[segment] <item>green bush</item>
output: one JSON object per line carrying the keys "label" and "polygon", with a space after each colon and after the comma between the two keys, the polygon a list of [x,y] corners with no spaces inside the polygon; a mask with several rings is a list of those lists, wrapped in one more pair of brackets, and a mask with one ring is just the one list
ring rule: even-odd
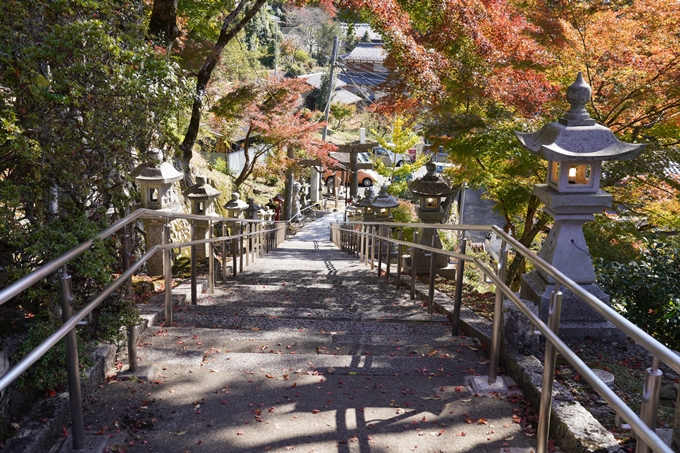
{"label": "green bush", "polygon": [[[65,341],[61,340],[53,347],[37,362],[19,377],[17,383],[21,389],[28,387],[41,391],[47,396],[51,396],[56,392],[63,390],[67,381]],[[22,344],[19,351],[20,356],[24,357],[62,325],[61,320],[50,316],[43,311],[33,322],[26,339]],[[77,333],[78,355],[81,374],[85,367],[91,366],[92,361],[85,355],[86,343],[82,329],[78,329]]]}
{"label": "green bush", "polygon": [[637,259],[622,263],[600,259],[596,260],[596,267],[598,275],[598,281],[603,288],[612,298],[612,306],[629,320],[672,349],[680,350],[680,248],[666,243],[645,241],[640,255]]}
{"label": "green bush", "polygon": [[[23,242],[14,244],[22,253],[15,254],[15,260],[8,268],[9,281],[14,281],[79,244],[93,237],[106,227],[105,216],[94,215],[90,218],[82,213],[61,217],[42,225],[26,227]],[[26,339],[22,345],[20,359],[36,347],[62,324],[60,312],[60,284],[61,272],[56,272],[14,298],[10,305],[20,309],[27,318],[33,318]],[[112,275],[119,258],[115,251],[120,248],[113,238],[105,241],[96,240],[93,246],[86,252],[67,264],[67,272],[71,277],[75,311],[82,309],[93,297],[101,293],[104,288],[112,282]],[[121,344],[125,339],[125,327],[138,321],[138,312],[133,300],[125,297],[121,292],[111,296],[94,311],[89,326],[79,328],[79,353],[81,369],[88,363],[83,350],[93,341]],[[65,384],[64,349],[62,340],[22,376],[22,383],[46,392],[59,389]]]}
{"label": "green bush", "polygon": [[[391,210],[392,215],[395,221],[401,223],[416,223],[420,220],[417,217],[414,204],[408,201],[399,199],[398,201],[399,205]],[[413,241],[413,237],[415,228],[409,227],[403,227],[403,241]],[[393,236],[396,240],[398,237],[398,231],[393,232]]]}

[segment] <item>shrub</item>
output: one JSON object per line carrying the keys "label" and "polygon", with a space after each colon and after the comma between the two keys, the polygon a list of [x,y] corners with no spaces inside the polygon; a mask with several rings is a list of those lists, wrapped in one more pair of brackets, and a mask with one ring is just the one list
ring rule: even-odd
{"label": "shrub", "polygon": [[669,347],[676,350],[680,349],[680,249],[667,243],[645,241],[643,252],[638,259],[622,263],[600,259],[596,260],[596,267],[598,274],[598,281],[612,299],[612,306],[629,320]]}
{"label": "shrub", "polygon": [[[93,237],[106,226],[103,215],[94,215],[89,218],[83,213],[61,217],[37,226],[26,226],[25,242],[13,244],[22,252],[15,255],[15,260],[8,268],[9,280],[14,281],[77,245]],[[20,358],[26,355],[62,324],[60,310],[60,282],[61,272],[56,272],[14,298],[10,305],[22,310],[27,318],[33,318],[26,340],[22,344]],[[80,310],[112,281],[112,275],[118,258],[115,252],[118,246],[113,238],[105,241],[96,240],[93,246],[86,252],[67,264],[67,270],[71,277],[75,311]],[[88,363],[83,351],[89,341],[114,342],[120,345],[125,339],[124,327],[134,324],[138,319],[138,313],[133,300],[126,298],[121,292],[111,296],[94,311],[88,328],[78,328],[81,370]],[[22,382],[48,393],[61,388],[65,382],[64,348],[62,340],[22,376]]]}

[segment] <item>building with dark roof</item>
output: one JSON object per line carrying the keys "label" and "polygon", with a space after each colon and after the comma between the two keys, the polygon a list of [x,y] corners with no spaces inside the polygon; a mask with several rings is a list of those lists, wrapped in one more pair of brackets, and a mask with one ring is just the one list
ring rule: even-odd
{"label": "building with dark roof", "polygon": [[343,64],[343,68],[338,77],[341,80],[347,84],[346,90],[372,100],[378,99],[385,94],[376,88],[386,81],[389,72],[383,64],[387,54],[382,43],[367,43],[361,42],[350,53],[340,57]]}

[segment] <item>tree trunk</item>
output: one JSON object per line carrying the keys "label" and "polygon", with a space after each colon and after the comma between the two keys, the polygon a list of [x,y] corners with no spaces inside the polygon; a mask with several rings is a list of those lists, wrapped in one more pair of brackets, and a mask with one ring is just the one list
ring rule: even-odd
{"label": "tree trunk", "polygon": [[178,36],[180,36],[180,32],[176,22],[178,0],[154,0],[152,12],[150,19],[148,31],[150,35],[162,40],[166,47],[171,45]]}
{"label": "tree trunk", "polygon": [[182,159],[187,166],[192,157],[192,151],[198,135],[206,90],[214,69],[218,62],[224,48],[243,28],[254,16],[261,8],[265,4],[266,0],[257,0],[253,1],[251,7],[247,9],[241,18],[236,20],[250,2],[249,0],[240,0],[235,9],[224,19],[219,37],[214,46],[211,54],[207,57],[205,62],[198,74],[194,99],[190,121],[183,141],[179,148],[182,150]]}
{"label": "tree trunk", "polygon": [[241,172],[234,182],[234,186],[238,189],[240,186],[248,177],[252,172],[252,167],[250,159],[250,138],[252,131],[252,123],[251,123],[245,137],[243,144],[244,156],[245,162]]}
{"label": "tree trunk", "polygon": [[[547,214],[541,214],[536,222],[533,221],[540,203],[537,197],[533,196],[532,197],[527,210],[526,220],[522,236],[517,240],[523,245],[528,248],[531,244],[537,235],[545,226],[550,218]],[[516,282],[519,280],[519,275],[525,267],[525,259],[521,254],[516,254],[509,266],[506,277],[506,283],[514,290],[518,290]]]}

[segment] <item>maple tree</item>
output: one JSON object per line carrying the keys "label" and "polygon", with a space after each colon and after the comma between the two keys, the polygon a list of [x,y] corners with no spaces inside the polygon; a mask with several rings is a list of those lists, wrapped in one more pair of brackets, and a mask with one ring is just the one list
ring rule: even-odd
{"label": "maple tree", "polygon": [[[680,18],[677,1],[599,2],[569,2],[458,0],[444,3],[432,2],[344,0],[341,5],[358,10],[384,35],[390,56],[386,64],[393,70],[393,79],[386,90],[390,95],[379,109],[420,113],[426,133],[435,146],[442,145],[452,161],[461,165],[453,174],[457,181],[486,189],[487,196],[495,200],[506,221],[505,228],[528,247],[549,220],[543,213],[539,202],[531,193],[533,184],[544,182],[545,164],[517,146],[512,130],[535,130],[565,113],[564,92],[579,70],[593,88],[593,99],[588,107],[593,117],[624,140],[653,142],[641,158],[633,161],[605,163],[603,185],[632,216],[648,218],[649,226],[676,227],[678,176],[667,170],[672,162],[678,162],[678,86],[680,57],[677,31]],[[509,279],[523,263],[512,263]],[[645,190],[647,197],[634,195]]]}
{"label": "maple tree", "polygon": [[[267,0],[239,0],[232,2],[196,2],[189,0],[181,2],[177,0],[154,0],[148,33],[170,50],[176,39],[184,34],[183,39],[187,39],[195,33],[208,48],[202,65],[195,75],[196,79],[195,91],[188,125],[180,147],[184,163],[188,165],[193,153],[193,148],[198,137],[206,100],[208,86],[225,49],[267,4]],[[331,2],[322,0],[314,2],[298,1],[297,4],[314,3],[319,4],[332,14],[333,8]],[[182,30],[181,24],[187,29]]]}
{"label": "maple tree", "polygon": [[607,162],[603,168],[604,177],[602,183],[615,198],[615,206],[626,206],[618,212],[623,216],[648,219],[642,229],[657,227],[669,230],[677,230],[678,225],[680,194],[680,175],[671,169],[673,163],[680,162],[680,88],[677,82],[680,78],[680,38],[676,32],[680,25],[680,4],[673,1],[642,1],[615,3],[611,5],[578,3],[561,4],[551,12],[557,13],[568,45],[560,47],[561,64],[554,69],[556,79],[566,80],[578,70],[584,70],[584,76],[593,89],[593,96],[589,108],[592,117],[626,140],[649,143],[645,153],[633,161]]}
{"label": "maple tree", "polygon": [[222,96],[211,109],[213,115],[212,124],[227,135],[239,130],[244,130],[242,145],[244,151],[245,165],[233,183],[238,188],[253,173],[259,160],[265,156],[268,161],[270,170],[283,174],[301,158],[327,160],[329,152],[336,148],[331,144],[321,140],[317,133],[323,124],[301,110],[302,102],[300,93],[309,88],[302,79],[287,79],[272,77],[260,83],[256,82],[240,84]]}

